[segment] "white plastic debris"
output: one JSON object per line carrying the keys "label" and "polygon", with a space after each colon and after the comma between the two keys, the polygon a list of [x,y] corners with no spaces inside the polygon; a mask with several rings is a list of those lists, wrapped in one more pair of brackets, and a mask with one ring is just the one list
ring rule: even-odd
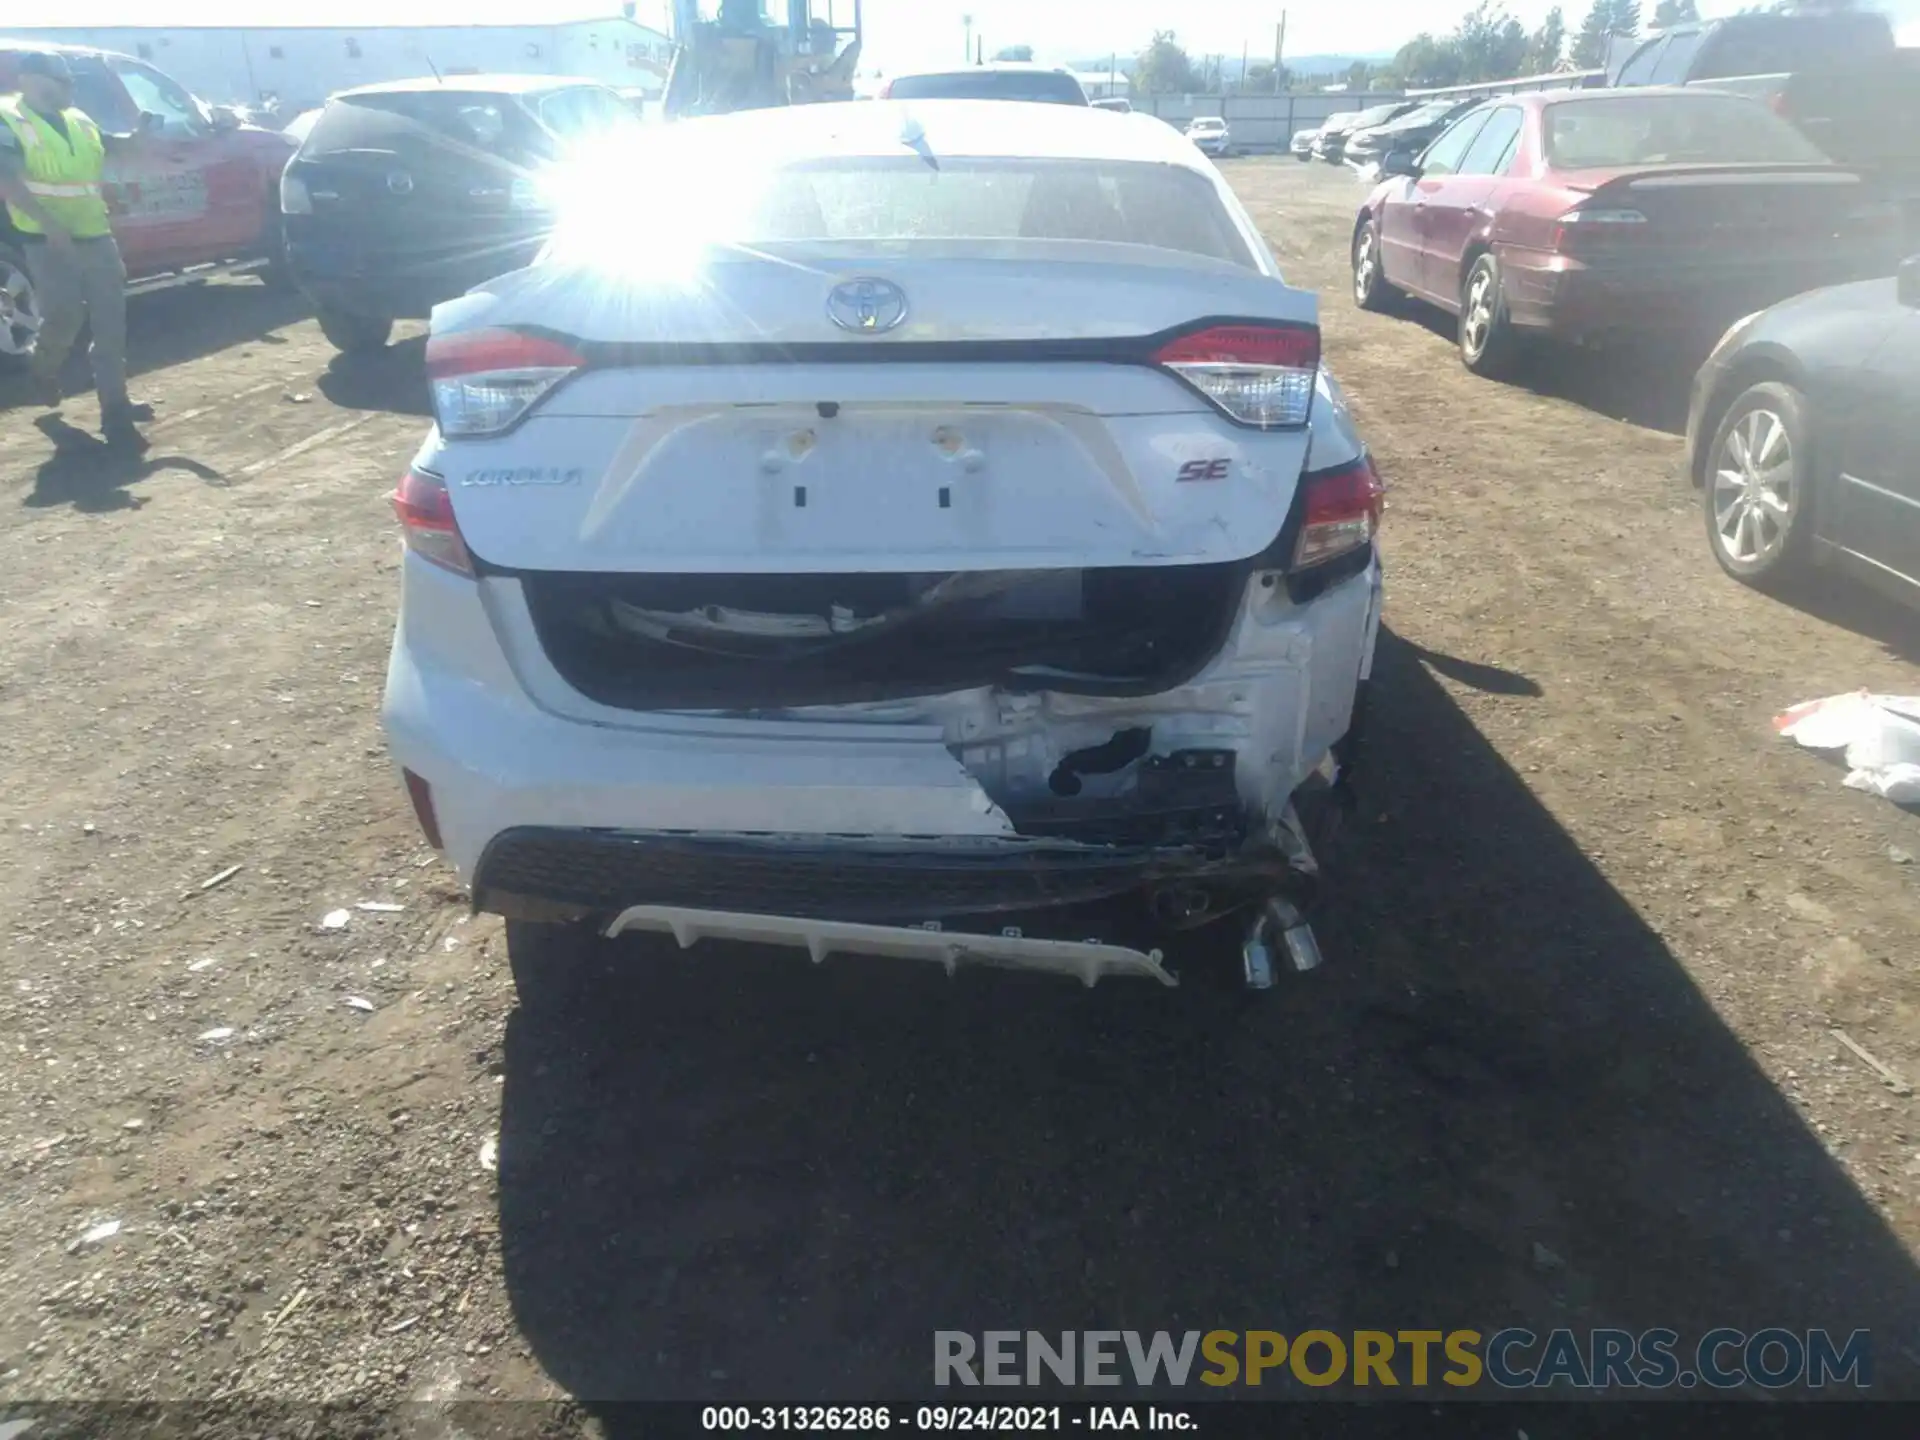
{"label": "white plastic debris", "polygon": [[1798,704],[1774,719],[1777,732],[1806,748],[1817,750],[1843,750],[1849,771],[1843,783],[1848,787],[1877,794],[1898,804],[1920,804],[1920,697],[1876,695],[1863,690]]}
{"label": "white plastic debris", "polygon": [[223,1042],[231,1038],[235,1033],[234,1027],[228,1026],[221,1026],[207,1030],[197,1037],[200,1042],[216,1043]]}
{"label": "white plastic debris", "polygon": [[189,972],[196,973],[203,971],[216,963],[216,957],[202,957],[189,963],[187,967]]}
{"label": "white plastic debris", "polygon": [[483,1171],[494,1172],[498,1167],[498,1143],[496,1138],[489,1138],[482,1143],[478,1160]]}
{"label": "white plastic debris", "polygon": [[97,1224],[86,1231],[68,1246],[69,1253],[78,1253],[93,1248],[116,1236],[121,1228],[121,1221],[114,1219]]}
{"label": "white plastic debris", "polygon": [[374,913],[401,913],[405,908],[403,904],[389,902],[363,901],[356,904],[355,908],[360,911]]}
{"label": "white plastic debris", "polygon": [[321,928],[328,930],[336,930],[345,928],[350,920],[350,912],[345,909],[336,909],[327,913],[321,920]]}
{"label": "white plastic debris", "polygon": [[357,996],[346,996],[343,1003],[347,1006],[356,1010],[369,1013],[373,1012],[376,1008],[373,1002],[363,997]]}

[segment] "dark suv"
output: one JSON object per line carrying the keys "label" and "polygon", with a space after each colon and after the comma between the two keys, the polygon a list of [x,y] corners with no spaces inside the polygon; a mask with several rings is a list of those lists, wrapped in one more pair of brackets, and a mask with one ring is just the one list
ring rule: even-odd
{"label": "dark suv", "polygon": [[449,77],[367,86],[333,96],[306,136],[280,182],[288,261],[294,279],[316,304],[323,332],[338,349],[356,354],[383,348],[396,318],[424,318],[433,306],[531,261],[547,237],[553,217],[538,179],[573,142],[637,125],[632,108],[611,88],[548,76]]}

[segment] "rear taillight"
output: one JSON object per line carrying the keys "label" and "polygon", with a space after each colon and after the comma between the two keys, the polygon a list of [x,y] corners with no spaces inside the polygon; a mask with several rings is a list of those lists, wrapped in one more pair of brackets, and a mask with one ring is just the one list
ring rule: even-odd
{"label": "rear taillight", "polygon": [[1792,109],[1787,93],[1783,90],[1774,92],[1767,100],[1768,107],[1779,117],[1791,119]]}
{"label": "rear taillight", "polygon": [[405,547],[432,563],[457,574],[472,577],[475,573],[471,556],[461,534],[444,478],[412,466],[403,476],[391,499],[402,528]]}
{"label": "rear taillight", "polygon": [[307,184],[289,171],[283,171],[279,186],[280,208],[283,214],[294,215],[307,215],[313,213],[312,199]]}
{"label": "rear taillight", "polygon": [[432,336],[427,343],[425,361],[440,433],[451,438],[496,435],[518,422],[546,395],[585,364],[580,354],[562,342],[503,329],[482,330]]}
{"label": "rear taillight", "polygon": [[1315,325],[1221,325],[1176,339],[1157,352],[1155,361],[1185,380],[1237,423],[1261,429],[1296,428],[1307,424],[1320,360],[1320,332]]}
{"label": "rear taillight", "polygon": [[1647,222],[1647,216],[1639,210],[1621,207],[1608,208],[1574,209],[1558,217],[1552,237],[1551,250],[1564,253],[1579,248],[1582,242],[1630,237],[1641,233]]}
{"label": "rear taillight", "polygon": [[1364,455],[1347,466],[1303,475],[1304,519],[1292,559],[1295,571],[1310,568],[1371,544],[1377,532],[1384,505],[1384,487],[1369,457]]}

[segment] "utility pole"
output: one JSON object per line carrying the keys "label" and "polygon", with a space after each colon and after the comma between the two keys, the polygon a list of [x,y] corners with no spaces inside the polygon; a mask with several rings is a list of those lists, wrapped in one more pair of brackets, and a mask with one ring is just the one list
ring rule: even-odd
{"label": "utility pole", "polygon": [[1249,66],[1250,46],[1249,42],[1243,40],[1243,56],[1239,87],[1242,92],[1246,90]]}
{"label": "utility pole", "polygon": [[1281,93],[1283,86],[1283,60],[1287,13],[1283,8],[1280,20],[1276,28],[1276,41],[1274,61],[1274,94]]}
{"label": "utility pole", "polygon": [[962,17],[965,34],[963,60],[971,61],[974,51],[972,39],[973,17],[972,13],[965,13]]}

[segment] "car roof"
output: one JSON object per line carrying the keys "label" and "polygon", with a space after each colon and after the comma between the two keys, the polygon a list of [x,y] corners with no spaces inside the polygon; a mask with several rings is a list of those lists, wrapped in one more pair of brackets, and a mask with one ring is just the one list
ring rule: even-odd
{"label": "car roof", "polygon": [[980,64],[907,71],[900,72],[891,77],[896,80],[914,78],[956,76],[986,73],[1060,74],[1068,75],[1072,73],[1067,67],[1024,61],[993,61]]}
{"label": "car roof", "polygon": [[579,86],[608,89],[599,82],[583,78],[548,75],[509,74],[450,75],[443,80],[430,76],[367,84],[335,92],[333,99],[351,98],[359,95],[423,92],[443,90],[454,93],[521,94]]}
{"label": "car roof", "polygon": [[106,50],[96,46],[57,43],[38,39],[25,39],[0,35],[0,54],[52,53],[72,57],[99,58],[109,56],[122,57],[121,52]]}
{"label": "car roof", "polygon": [[1132,160],[1204,169],[1192,146],[1174,125],[1140,111],[1123,114],[1079,106],[1011,103],[988,99],[886,100],[852,104],[813,104],[686,119],[660,131],[694,143],[738,148],[741,153],[788,162],[816,158],[907,155],[1062,159],[1095,161]]}

